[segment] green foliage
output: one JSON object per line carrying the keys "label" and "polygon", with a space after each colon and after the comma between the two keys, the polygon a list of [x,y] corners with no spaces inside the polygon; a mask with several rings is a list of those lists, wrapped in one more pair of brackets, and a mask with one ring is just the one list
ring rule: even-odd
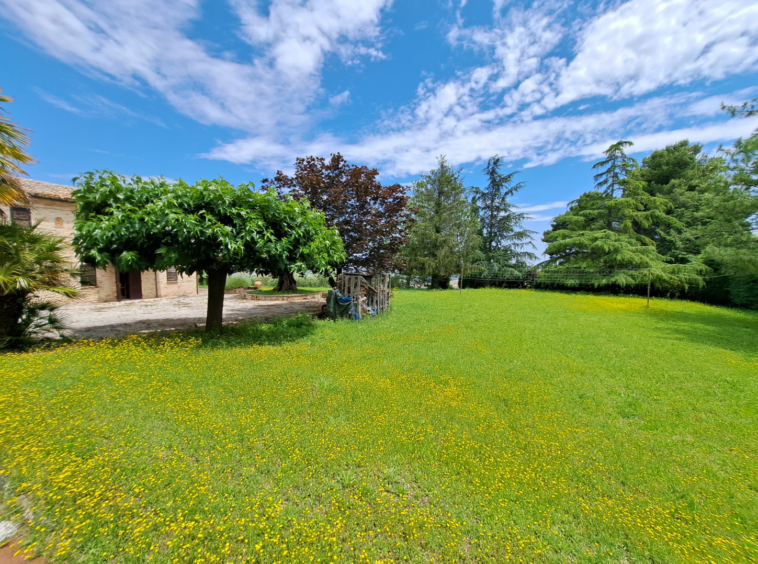
{"label": "green foliage", "polygon": [[468,191],[463,185],[460,172],[448,165],[444,157],[440,157],[436,168],[414,183],[413,194],[408,206],[414,211],[414,222],[409,235],[409,241],[402,254],[407,263],[407,271],[416,274],[429,274],[432,278],[432,288],[448,287],[450,275],[460,272],[462,265],[472,263],[480,254],[481,239],[478,234],[479,225],[476,210],[468,198]]}
{"label": "green foliage", "polygon": [[71,286],[71,277],[78,273],[69,266],[69,259],[65,256],[66,244],[64,240],[39,230],[39,221],[31,228],[0,220],[0,348],[23,345],[29,338],[46,330],[60,328],[60,323],[54,313],[55,306],[45,300],[34,299],[35,293],[48,292],[69,298],[77,296],[77,290]]}
{"label": "green foliage", "polygon": [[[25,147],[29,145],[29,138],[25,129],[19,127],[7,116],[5,111],[0,106],[0,204],[9,206],[16,205],[30,205],[28,198],[18,182],[17,177],[26,173],[21,166],[25,164],[34,164],[34,159],[26,152]],[[0,103],[9,103],[13,101],[11,97],[3,95],[0,88]]]}
{"label": "green foliage", "polygon": [[732,185],[751,193],[755,194],[758,189],[758,129],[750,137],[744,140],[740,138],[735,142],[733,148],[724,149],[720,146],[720,151],[724,153],[728,161],[729,170],[731,174],[731,181]]}
{"label": "green foliage", "polygon": [[634,144],[629,141],[621,140],[611,145],[604,153],[605,159],[593,165],[593,169],[601,169],[601,171],[593,177],[595,184],[595,189],[609,195],[614,196],[617,189],[622,189],[621,181],[628,176],[631,171],[637,168],[638,165],[636,160],[626,155],[624,149]]}
{"label": "green foliage", "polygon": [[525,186],[523,182],[515,183],[514,178],[518,171],[507,174],[501,173],[502,157],[496,156],[489,159],[484,171],[488,179],[488,183],[485,189],[473,188],[473,201],[478,213],[480,229],[479,233],[482,243],[482,258],[471,266],[471,272],[483,278],[496,278],[516,275],[523,272],[529,263],[536,260],[537,256],[527,249],[535,249],[532,239],[534,232],[524,228],[522,224],[529,214],[517,212],[517,207],[508,200]]}
{"label": "green foliage", "polygon": [[119,270],[163,270],[172,266],[182,273],[193,274],[199,270],[250,271],[273,273],[286,268],[299,272],[327,269],[334,263],[344,259],[341,242],[336,230],[325,228],[323,214],[291,199],[279,199],[273,191],[263,194],[254,192],[252,184],[242,184],[237,187],[221,179],[200,181],[193,186],[180,181],[171,183],[162,178],[125,177],[106,171],[87,173],[77,178],[74,194],[77,205],[75,247],[84,261],[102,267],[112,262]]}
{"label": "green foliage", "polygon": [[96,564],[110,558],[119,564],[225,562],[288,563],[386,561],[420,563],[650,564],[749,563],[755,560],[758,377],[758,314],[679,301],[638,299],[535,291],[467,290],[456,292],[398,291],[392,313],[357,324],[289,320],[232,327],[222,335],[194,333],[77,344],[38,354],[5,355],[0,362],[0,462],[9,516],[23,523],[22,493],[35,513],[28,540],[50,562]]}
{"label": "green foliage", "polygon": [[303,275],[299,275],[295,277],[298,286],[309,288],[329,288],[329,276],[310,272],[308,272]]}
{"label": "green foliage", "polygon": [[758,114],[758,97],[746,102],[744,102],[741,106],[721,104],[721,109],[726,111],[733,117],[751,117]]}
{"label": "green foliage", "polygon": [[729,277],[729,296],[731,304],[740,307],[749,309],[758,310],[758,276],[754,275],[741,275]]}
{"label": "green foliage", "polygon": [[[661,225],[669,225],[674,222],[667,213],[672,205],[664,199],[652,196],[645,191],[641,182],[623,178],[621,184],[623,197],[614,197],[611,193],[588,192],[572,203],[568,211],[554,219],[550,229],[544,233],[543,239],[548,245],[545,252],[551,257],[544,266],[554,272],[564,270],[568,273],[583,269],[599,273],[591,282],[595,287],[616,286],[622,287],[646,283],[651,273],[653,287],[672,289],[703,284],[699,275],[708,270],[702,263],[685,266],[667,264],[671,260],[657,252],[654,240],[640,233],[644,229],[651,229]],[[566,286],[578,286],[580,281],[567,277]]]}
{"label": "green foliage", "polygon": [[[651,269],[654,288],[677,295],[728,303],[728,282],[721,293],[704,290],[702,276],[709,273],[716,277],[758,273],[758,239],[752,231],[751,220],[758,211],[758,197],[745,187],[751,177],[749,166],[752,162],[751,144],[740,140],[733,151],[724,151],[731,159],[729,164],[719,157],[711,157],[703,153],[702,146],[685,140],[654,152],[644,159],[639,167],[628,168],[618,183],[622,194],[591,192],[582,195],[565,214],[555,219],[551,228],[544,235],[550,257],[547,266],[569,269],[615,270],[606,277],[593,278],[599,286],[627,287],[646,283],[648,273],[638,269]],[[568,285],[580,285],[581,276]],[[712,284],[719,286],[718,278]]]}
{"label": "green foliage", "polygon": [[243,184],[236,187],[222,179],[201,181],[191,186],[182,181],[171,183],[162,178],[123,177],[108,171],[87,173],[77,178],[77,188],[73,193],[77,204],[75,248],[84,261],[103,267],[112,262],[120,271],[175,268],[178,272],[188,274],[203,270],[208,275],[209,295],[206,327],[211,330],[220,328],[222,323],[223,293],[227,274],[235,272],[255,271],[264,274],[286,272],[326,271],[346,258],[337,229],[326,227],[323,213],[289,197],[279,198],[273,190],[265,193],[254,192],[252,184]]}
{"label": "green foliage", "polygon": [[758,272],[758,239],[751,232],[750,218],[758,211],[758,196],[738,187],[734,187],[731,175],[723,158],[710,157],[702,152],[702,146],[683,141],[654,152],[646,158],[635,177],[644,182],[646,191],[670,202],[671,207],[667,213],[676,221],[667,226],[661,225],[643,232],[656,242],[658,251],[676,264],[684,264],[712,259],[716,261],[718,274]]}
{"label": "green foliage", "polygon": [[225,287],[226,290],[232,290],[240,288],[251,287],[253,286],[255,281],[253,276],[249,274],[245,273],[235,273],[230,275],[226,278]]}
{"label": "green foliage", "polygon": [[[264,275],[239,272],[227,276],[225,289],[229,290],[247,287],[253,287],[256,281],[261,281],[263,288],[273,288],[276,284],[277,278],[269,275]],[[295,276],[297,285],[307,288],[323,288],[328,287],[328,276],[321,275],[316,273],[307,272],[304,274]]]}

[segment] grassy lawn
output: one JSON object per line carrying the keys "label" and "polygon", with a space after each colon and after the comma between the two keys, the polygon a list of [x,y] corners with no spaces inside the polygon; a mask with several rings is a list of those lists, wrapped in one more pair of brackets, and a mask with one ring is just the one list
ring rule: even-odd
{"label": "grassy lawn", "polygon": [[394,562],[709,563],[754,562],[758,559],[758,314],[656,299],[647,311],[644,300],[528,291],[470,290],[462,292],[399,291],[389,315],[359,323],[294,321],[243,327],[218,340],[196,335],[82,344],[52,351],[0,356],[0,478],[10,485],[4,511],[20,521],[26,503],[34,515],[27,538],[53,562]]}
{"label": "grassy lawn", "polygon": [[321,292],[326,292],[331,289],[327,287],[302,287],[304,288],[299,288],[294,292],[289,291],[287,292],[275,292],[273,288],[264,288],[260,290],[250,290],[246,293],[252,294],[269,295],[284,295],[303,294],[307,294]]}

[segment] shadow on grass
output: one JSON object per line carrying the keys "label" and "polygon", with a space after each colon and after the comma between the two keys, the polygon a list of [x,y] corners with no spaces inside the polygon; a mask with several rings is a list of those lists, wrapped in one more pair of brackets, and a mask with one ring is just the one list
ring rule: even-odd
{"label": "shadow on grass", "polygon": [[222,332],[205,332],[203,329],[184,334],[199,339],[204,347],[219,348],[258,345],[278,345],[300,340],[312,334],[316,328],[316,323],[309,314],[299,314],[294,317],[281,317],[270,320],[255,319],[242,322],[237,325],[225,326]]}
{"label": "shadow on grass", "polygon": [[656,321],[655,331],[677,339],[710,346],[725,350],[758,356],[758,313],[722,308],[713,308],[712,311],[689,312],[681,311],[669,311],[649,312]]}
{"label": "shadow on grass", "polygon": [[[206,332],[203,328],[187,331],[160,331],[150,334],[130,334],[101,340],[103,342],[116,343],[135,339],[148,346],[160,347],[168,341],[181,342],[191,341],[202,348],[234,348],[259,345],[280,345],[300,340],[312,334],[318,326],[311,315],[301,313],[296,316],[271,318],[254,318],[232,325],[225,326],[221,332]],[[53,351],[77,344],[77,339],[64,338],[60,340],[35,342],[27,347],[11,350],[0,350],[0,355],[7,353]],[[87,338],[81,340],[87,343]]]}

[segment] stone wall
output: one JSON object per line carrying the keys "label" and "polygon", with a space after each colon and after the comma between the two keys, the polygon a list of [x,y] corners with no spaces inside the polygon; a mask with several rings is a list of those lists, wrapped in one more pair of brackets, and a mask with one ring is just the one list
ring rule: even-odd
{"label": "stone wall", "polygon": [[197,275],[188,276],[178,275],[176,281],[168,281],[168,273],[164,271],[156,273],[158,293],[157,297],[173,297],[190,295],[194,295],[198,294],[198,286]]}
{"label": "stone wall", "polygon": [[[70,201],[63,201],[44,198],[31,197],[32,204],[31,213],[32,223],[41,220],[39,229],[63,238],[70,244],[74,235],[74,203]],[[166,271],[160,272],[147,271],[142,274],[142,289],[143,299],[189,295],[196,295],[198,291],[197,276],[178,276],[176,282],[168,282]],[[96,269],[96,287],[81,287],[78,279],[72,280],[72,286],[80,288],[81,294],[77,301],[85,303],[98,302],[110,302],[118,300],[117,273],[114,266],[110,265],[105,269]],[[75,255],[73,249],[69,247],[67,253],[74,267],[79,267],[79,261]],[[10,208],[0,205],[0,209],[8,220],[11,218]]]}

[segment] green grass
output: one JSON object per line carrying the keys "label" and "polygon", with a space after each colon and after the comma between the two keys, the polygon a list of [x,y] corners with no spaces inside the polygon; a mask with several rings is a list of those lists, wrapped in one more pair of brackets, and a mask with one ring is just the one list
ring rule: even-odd
{"label": "green grass", "polygon": [[252,294],[263,295],[284,295],[307,294],[319,292],[327,292],[331,288],[325,287],[302,287],[304,288],[299,288],[294,292],[289,291],[287,292],[277,292],[272,288],[264,288],[260,290],[250,290],[246,293]]}
{"label": "green grass", "polygon": [[51,562],[468,562],[633,563],[756,562],[758,551],[758,315],[684,302],[654,300],[648,311],[643,299],[526,291],[470,290],[461,292],[398,292],[389,315],[361,322],[312,323],[305,318],[236,328],[222,337],[196,334],[80,344],[46,352],[6,355],[0,359],[0,478],[8,484],[5,512],[20,521],[26,505],[35,517],[25,530],[33,550],[42,550]]}

